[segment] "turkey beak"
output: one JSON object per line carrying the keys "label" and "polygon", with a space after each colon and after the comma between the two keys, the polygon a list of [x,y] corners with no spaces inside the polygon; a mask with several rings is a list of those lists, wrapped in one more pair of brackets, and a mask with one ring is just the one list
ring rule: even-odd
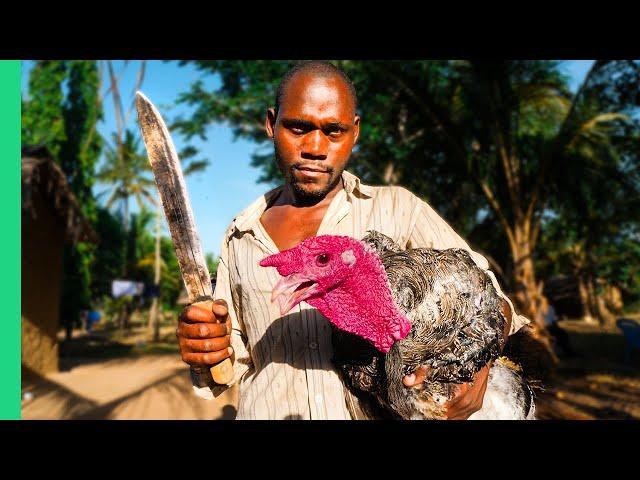
{"label": "turkey beak", "polygon": [[295,273],[281,279],[274,287],[272,291],[271,302],[278,301],[280,309],[280,314],[284,315],[299,303],[307,298],[317,290],[318,285],[312,280],[299,273]]}

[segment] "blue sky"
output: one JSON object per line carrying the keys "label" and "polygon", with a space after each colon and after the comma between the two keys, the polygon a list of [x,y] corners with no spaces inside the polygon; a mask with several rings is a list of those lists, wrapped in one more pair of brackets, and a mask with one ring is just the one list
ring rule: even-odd
{"label": "blue sky", "polygon": [[[230,127],[217,124],[208,128],[206,142],[195,138],[190,142],[201,151],[200,155],[208,158],[210,162],[208,169],[185,179],[204,250],[218,255],[220,251],[220,242],[225,229],[236,214],[269,188],[266,184],[258,184],[259,170],[250,166],[251,154],[257,148],[256,144],[242,140],[233,141]],[[193,82],[201,78],[209,86],[216,86],[217,78],[203,77],[190,65],[179,67],[176,62],[147,61],[146,75],[141,90],[156,105],[167,122],[179,115],[188,116],[189,110],[183,106],[176,107],[174,103],[179,93],[186,91]],[[114,61],[116,73],[122,72],[120,91],[125,110],[131,105],[139,62],[131,61],[126,67],[123,61]],[[570,86],[574,90],[586,74],[594,60],[571,60],[564,63],[563,68],[570,77]],[[116,128],[112,97],[105,99],[105,117],[97,129],[108,140]],[[28,73],[32,62],[26,60],[23,64],[22,77],[22,92],[28,92]],[[174,135],[173,139],[178,151],[186,144],[180,135]],[[128,120],[127,126],[137,132],[137,125],[134,111]],[[98,194],[105,189],[105,185],[97,185],[95,190]],[[130,209],[137,211],[133,203]],[[165,225],[165,234],[169,235]]]}

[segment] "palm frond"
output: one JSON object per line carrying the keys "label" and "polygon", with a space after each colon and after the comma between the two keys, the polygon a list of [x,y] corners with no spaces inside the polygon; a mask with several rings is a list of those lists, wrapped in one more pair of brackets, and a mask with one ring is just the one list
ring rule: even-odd
{"label": "palm frond", "polygon": [[578,126],[567,146],[569,150],[573,149],[582,141],[586,141],[593,144],[602,144],[607,143],[613,130],[618,122],[626,122],[630,120],[629,116],[619,113],[611,112],[599,114],[587,120]]}
{"label": "palm frond", "polygon": [[200,172],[205,170],[210,163],[206,160],[200,160],[198,161],[193,161],[188,164],[183,170],[183,174],[186,176],[195,173]]}

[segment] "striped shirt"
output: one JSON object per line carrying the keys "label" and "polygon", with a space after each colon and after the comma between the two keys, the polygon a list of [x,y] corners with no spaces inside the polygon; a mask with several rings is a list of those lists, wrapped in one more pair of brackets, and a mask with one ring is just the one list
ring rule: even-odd
{"label": "striped shirt", "polygon": [[[217,396],[229,386],[239,382],[238,419],[351,419],[345,403],[342,383],[332,363],[331,329],[328,320],[306,302],[301,302],[282,318],[277,305],[270,302],[271,290],[279,279],[276,269],[259,267],[259,260],[279,251],[259,220],[265,209],[283,190],[282,185],[260,197],[232,221],[223,238],[214,297],[227,300],[232,326],[231,342],[233,349],[234,379],[226,386],[215,387],[212,395]],[[425,247],[438,249],[461,248],[468,250],[476,263],[488,273],[499,293],[504,296],[485,258],[469,249],[467,244],[429,205],[404,188],[394,186],[374,187],[361,184],[357,177],[344,170],[342,177],[344,187],[332,200],[316,234],[348,235],[360,239],[371,229],[384,233],[405,248]],[[511,334],[527,323],[527,319],[515,313],[511,301],[506,296],[513,313]]]}

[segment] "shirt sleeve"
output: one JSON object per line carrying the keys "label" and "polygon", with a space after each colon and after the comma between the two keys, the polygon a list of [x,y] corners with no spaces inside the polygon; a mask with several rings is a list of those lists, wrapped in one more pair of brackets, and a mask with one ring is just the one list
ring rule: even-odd
{"label": "shirt sleeve", "polygon": [[215,299],[221,299],[225,300],[228,306],[229,318],[232,323],[232,328],[230,342],[234,352],[231,356],[234,372],[233,378],[228,384],[211,387],[198,388],[194,386],[194,390],[197,395],[203,398],[208,399],[216,398],[230,387],[239,382],[242,377],[252,366],[252,361],[248,347],[243,325],[240,305],[238,297],[234,293],[231,285],[229,273],[229,256],[228,237],[227,232],[224,237],[222,244],[221,251],[216,278],[216,287],[213,295]]}
{"label": "shirt sleeve", "polygon": [[476,264],[485,271],[491,280],[498,294],[505,299],[511,308],[512,320],[509,335],[511,335],[530,322],[527,318],[517,313],[511,301],[503,292],[494,274],[489,268],[489,263],[484,256],[472,250],[464,239],[460,236],[425,202],[415,197],[418,204],[415,211],[414,224],[411,229],[406,248],[432,248],[436,249],[459,248],[466,249]]}

